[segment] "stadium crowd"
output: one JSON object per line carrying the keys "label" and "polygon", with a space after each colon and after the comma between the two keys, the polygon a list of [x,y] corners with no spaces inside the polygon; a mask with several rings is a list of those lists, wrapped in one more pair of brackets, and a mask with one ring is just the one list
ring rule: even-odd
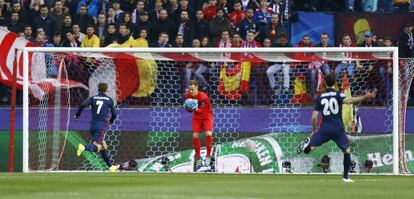
{"label": "stadium crowd", "polygon": [[[367,12],[408,12],[410,8],[410,1],[398,0],[379,0],[375,1],[353,0],[334,1],[324,0],[221,0],[26,0],[12,1],[0,0],[0,25],[41,47],[103,47],[131,42],[137,47],[248,47],[304,47],[359,46],[363,47],[378,46],[399,46],[401,58],[412,57],[414,43],[412,34],[413,26],[409,21],[399,35],[390,35],[383,37],[377,37],[371,32],[365,32],[365,39],[363,43],[357,45],[350,35],[344,35],[339,44],[329,44],[329,33],[321,33],[320,41],[312,41],[308,35],[303,36],[303,40],[296,44],[289,44],[290,33],[289,24],[298,20],[296,12],[301,11]],[[343,72],[347,72],[352,87],[353,75],[364,66],[359,63],[343,62],[334,64],[320,63],[312,63],[307,66],[310,79],[309,93],[313,98],[316,94],[315,78],[320,70],[325,74],[331,71],[338,75]],[[275,74],[282,70],[283,76],[283,92],[289,92],[291,81],[290,73],[291,65],[284,63],[273,63],[268,66],[264,73],[270,88],[274,89],[276,85]],[[192,78],[197,78],[205,88],[210,84],[202,74],[210,71],[211,65],[207,63],[187,63],[184,67],[184,82],[188,82]],[[386,93],[390,93],[390,65],[384,62],[378,69],[379,76]],[[10,100],[10,88],[0,84],[0,104],[8,104]]]}

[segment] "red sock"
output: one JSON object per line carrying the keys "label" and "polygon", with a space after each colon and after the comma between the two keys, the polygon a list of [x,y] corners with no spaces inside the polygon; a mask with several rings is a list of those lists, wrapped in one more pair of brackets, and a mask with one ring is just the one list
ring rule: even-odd
{"label": "red sock", "polygon": [[192,141],[193,146],[195,151],[197,160],[200,159],[201,155],[200,154],[200,150],[201,146],[200,141],[198,138],[193,138]]}
{"label": "red sock", "polygon": [[211,136],[206,136],[205,144],[206,144],[207,151],[207,155],[208,157],[211,156],[211,152],[213,145],[213,137]]}

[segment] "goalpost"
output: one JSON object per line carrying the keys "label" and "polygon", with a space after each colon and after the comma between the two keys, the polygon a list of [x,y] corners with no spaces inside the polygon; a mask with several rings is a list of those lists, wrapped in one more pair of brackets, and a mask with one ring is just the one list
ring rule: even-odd
{"label": "goalpost", "polygon": [[[340,63],[354,64],[355,68],[352,72],[346,69],[339,71],[338,78],[340,89],[354,96],[362,94],[366,89],[381,88],[381,97],[356,107],[347,107],[346,126],[353,144],[352,159],[356,161],[357,172],[365,173],[364,160],[372,160],[377,173],[411,173],[412,167],[406,158],[405,133],[408,90],[413,76],[413,64],[411,59],[399,64],[398,48],[375,47],[371,48],[89,48],[38,48],[28,47],[23,49],[23,172],[77,170],[103,170],[102,161],[90,152],[78,160],[74,160],[75,145],[88,140],[88,110],[80,117],[81,122],[74,123],[73,116],[81,100],[95,93],[98,81],[108,82],[110,88],[107,94],[117,100],[117,111],[120,116],[110,128],[106,136],[110,146],[109,151],[114,162],[123,162],[134,159],[138,162],[138,171],[166,171],[187,172],[194,161],[189,132],[191,123],[191,115],[182,111],[182,97],[185,91],[185,72],[189,63],[201,63],[210,68],[208,74],[203,76],[208,80],[207,90],[212,100],[214,111],[214,155],[216,159],[215,172],[246,171],[284,173],[287,169],[297,173],[321,172],[319,159],[325,155],[332,158],[330,172],[339,172],[337,163],[339,150],[331,143],[312,156],[296,155],[296,146],[309,132],[309,110],[313,110],[312,97],[323,89],[323,66],[328,63],[333,73]],[[288,65],[289,80],[284,81],[283,69],[274,75],[276,86],[274,90],[269,88],[267,68],[275,63],[283,66]],[[383,88],[383,77],[390,73],[387,63],[392,65],[392,88]],[[254,123],[245,124],[249,120]],[[376,69],[381,71],[376,75]]]}

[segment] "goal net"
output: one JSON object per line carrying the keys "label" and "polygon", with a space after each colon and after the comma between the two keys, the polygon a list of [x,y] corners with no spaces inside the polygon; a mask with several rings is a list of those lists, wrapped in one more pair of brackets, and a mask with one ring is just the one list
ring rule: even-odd
{"label": "goal net", "polygon": [[[194,79],[200,83],[200,89],[210,96],[214,111],[214,139],[212,172],[301,173],[342,173],[342,153],[333,142],[326,143],[310,155],[297,154],[297,146],[312,131],[310,120],[316,98],[325,88],[325,75],[331,72],[337,74],[337,88],[347,96],[363,95],[368,90],[377,90],[376,98],[357,105],[343,105],[342,118],[352,146],[352,171],[356,173],[411,173],[414,169],[414,159],[412,154],[414,143],[414,127],[407,118],[413,114],[407,106],[413,75],[413,59],[396,59],[396,48],[309,48],[249,49],[227,48],[113,49],[26,48],[23,54],[24,78],[24,142],[23,171],[68,171],[72,170],[97,171],[107,170],[105,163],[98,154],[86,152],[79,158],[75,156],[77,144],[89,144],[90,109],[86,109],[78,120],[72,119],[79,105],[84,99],[97,93],[97,85],[103,81],[109,85],[108,95],[115,99],[118,118],[106,131],[105,138],[112,163],[122,163],[134,159],[137,163],[136,171],[152,171],[188,172],[194,169],[194,152],[191,142],[191,114],[182,109],[183,99],[189,80]],[[204,146],[204,134],[200,134],[201,142]],[[205,147],[201,156],[205,156]]]}

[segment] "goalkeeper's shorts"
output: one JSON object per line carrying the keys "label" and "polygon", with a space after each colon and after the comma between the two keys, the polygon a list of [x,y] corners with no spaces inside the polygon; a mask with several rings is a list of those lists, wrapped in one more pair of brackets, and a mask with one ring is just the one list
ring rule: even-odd
{"label": "goalkeeper's shorts", "polygon": [[211,118],[200,119],[196,118],[193,118],[192,123],[192,132],[197,133],[208,131],[212,131],[213,129],[213,118],[209,117]]}

